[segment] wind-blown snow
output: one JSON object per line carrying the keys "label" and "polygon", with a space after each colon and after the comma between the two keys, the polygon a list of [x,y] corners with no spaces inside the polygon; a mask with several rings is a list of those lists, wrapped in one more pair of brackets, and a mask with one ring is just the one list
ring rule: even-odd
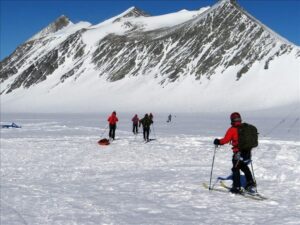
{"label": "wind-blown snow", "polygon": [[[299,140],[299,119],[288,114],[281,117],[266,117],[260,113],[242,113],[244,121],[257,125],[260,133],[260,146],[253,151],[253,164],[259,192],[270,199],[260,202],[230,194],[214,192],[210,192],[202,187],[203,182],[209,182],[214,147],[212,143],[214,138],[223,136],[229,125],[228,115],[202,115],[181,114],[173,115],[172,123],[166,123],[167,115],[154,113],[154,125],[151,129],[151,138],[157,139],[146,144],[142,140],[141,134],[134,136],[131,131],[131,115],[116,112],[120,120],[116,133],[117,140],[109,146],[101,147],[96,143],[100,137],[107,137],[106,120],[108,115],[68,114],[63,115],[35,114],[2,114],[1,124],[13,121],[23,127],[19,129],[1,129],[1,225],[18,225],[22,224],[39,225],[102,224],[121,225],[135,224],[144,225],[187,224],[191,225],[212,224],[272,224],[276,225],[289,224],[299,224],[300,201],[297,195],[300,189]],[[223,146],[217,150],[213,174],[213,181],[219,176],[225,177],[231,174],[231,151],[229,146]]]}

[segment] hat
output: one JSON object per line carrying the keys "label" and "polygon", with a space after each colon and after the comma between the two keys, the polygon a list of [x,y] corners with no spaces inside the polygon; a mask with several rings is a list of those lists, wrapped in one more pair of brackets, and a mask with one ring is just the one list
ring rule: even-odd
{"label": "hat", "polygon": [[230,117],[231,121],[231,123],[237,122],[241,122],[242,121],[241,116],[238,112],[233,112],[235,113],[232,113]]}

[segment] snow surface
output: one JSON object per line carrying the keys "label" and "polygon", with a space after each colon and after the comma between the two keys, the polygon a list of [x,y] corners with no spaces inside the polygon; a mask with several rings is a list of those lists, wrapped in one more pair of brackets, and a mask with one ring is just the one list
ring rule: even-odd
{"label": "snow surface", "polygon": [[[39,225],[73,225],[82,224],[86,225],[99,224],[121,225],[166,224],[178,225],[225,224],[299,224],[300,213],[300,200],[298,196],[300,188],[300,149],[299,116],[290,113],[282,114],[278,112],[271,114],[267,112],[241,112],[244,121],[254,124],[258,127],[260,134],[260,146],[253,151],[253,164],[259,192],[270,199],[261,202],[226,193],[210,192],[202,187],[203,182],[209,182],[214,147],[212,143],[214,138],[223,136],[229,125],[228,114],[175,114],[171,123],[166,123],[168,114],[154,112],[154,126],[151,130],[151,138],[157,139],[146,144],[142,140],[141,134],[134,136],[131,131],[131,118],[134,114],[116,113],[120,120],[116,133],[117,140],[109,146],[103,147],[96,144],[100,137],[107,137],[106,120],[109,114],[1,114],[1,125],[13,122],[22,125],[22,129],[1,129],[1,225],[18,225],[22,224]],[[231,147],[227,145],[217,149],[213,174],[214,179],[219,176],[226,177],[231,174]]]}

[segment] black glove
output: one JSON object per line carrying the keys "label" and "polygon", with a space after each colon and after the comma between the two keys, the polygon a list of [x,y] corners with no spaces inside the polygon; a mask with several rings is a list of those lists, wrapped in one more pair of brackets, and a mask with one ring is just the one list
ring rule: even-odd
{"label": "black glove", "polygon": [[220,140],[216,138],[213,143],[215,144],[213,145],[220,145]]}

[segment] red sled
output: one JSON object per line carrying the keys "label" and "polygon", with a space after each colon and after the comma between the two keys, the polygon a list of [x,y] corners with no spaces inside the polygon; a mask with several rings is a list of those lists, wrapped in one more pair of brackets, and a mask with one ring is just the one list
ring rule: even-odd
{"label": "red sled", "polygon": [[110,143],[111,142],[107,139],[105,138],[98,141],[99,146],[100,145],[109,145]]}

